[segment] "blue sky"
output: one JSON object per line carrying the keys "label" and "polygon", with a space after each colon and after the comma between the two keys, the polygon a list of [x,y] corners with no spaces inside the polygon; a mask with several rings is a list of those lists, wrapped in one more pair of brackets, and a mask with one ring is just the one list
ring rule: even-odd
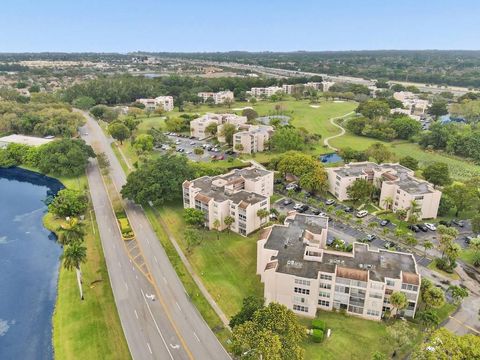
{"label": "blue sky", "polygon": [[151,51],[220,51],[237,50],[260,51],[393,49],[480,49],[480,1],[470,0],[404,0],[398,1],[382,0],[339,0],[335,1],[281,0],[116,0],[2,0],[0,8],[0,52],[79,51],[125,52],[138,50]]}

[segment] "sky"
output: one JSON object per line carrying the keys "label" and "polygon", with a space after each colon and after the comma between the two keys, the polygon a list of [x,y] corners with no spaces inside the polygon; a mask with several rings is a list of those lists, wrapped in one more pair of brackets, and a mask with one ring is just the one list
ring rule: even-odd
{"label": "sky", "polygon": [[1,0],[0,13],[0,52],[38,52],[42,51],[81,52],[121,52],[140,51],[203,52],[240,50],[247,51],[321,51],[379,49],[453,49],[480,50],[480,1],[476,0],[333,0],[235,0],[115,0]]}

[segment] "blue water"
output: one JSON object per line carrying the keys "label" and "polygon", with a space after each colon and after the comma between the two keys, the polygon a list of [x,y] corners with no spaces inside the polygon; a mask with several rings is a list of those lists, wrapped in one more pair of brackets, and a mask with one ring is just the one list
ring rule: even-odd
{"label": "blue water", "polygon": [[52,316],[55,304],[59,262],[61,249],[52,233],[43,227],[42,219],[47,209],[44,201],[62,188],[62,184],[56,180],[33,172],[17,168],[7,169],[0,168],[0,338],[0,359],[53,359],[52,340]]}
{"label": "blue water", "polygon": [[320,161],[323,163],[331,163],[342,162],[343,160],[338,154],[334,153],[329,153],[331,154],[327,154],[320,156]]}

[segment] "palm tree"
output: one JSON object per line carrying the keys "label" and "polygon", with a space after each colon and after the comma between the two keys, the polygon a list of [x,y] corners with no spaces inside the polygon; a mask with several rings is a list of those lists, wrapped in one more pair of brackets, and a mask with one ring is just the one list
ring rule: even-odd
{"label": "palm tree", "polygon": [[392,313],[396,314],[401,310],[407,307],[408,303],[407,297],[406,297],[405,293],[399,291],[397,292],[393,292],[390,297],[390,303],[392,307],[395,311],[392,311]]}
{"label": "palm tree", "polygon": [[229,232],[230,232],[231,227],[232,225],[235,221],[235,220],[232,216],[228,215],[227,215],[224,220],[224,224],[226,225]]}
{"label": "palm tree", "polygon": [[81,301],[84,299],[83,295],[81,275],[80,264],[86,262],[87,250],[85,246],[81,244],[81,242],[76,241],[65,247],[64,253],[62,254],[61,258],[63,261],[63,265],[65,269],[70,270],[75,269],[77,276],[77,281],[79,288]]}
{"label": "palm tree", "polygon": [[394,200],[392,197],[385,197],[382,202],[384,206],[387,210],[391,210],[392,206],[393,206]]}
{"label": "palm tree", "polygon": [[217,233],[217,240],[219,240],[219,229],[221,224],[218,218],[214,220],[213,225],[213,226]]}
{"label": "palm tree", "polygon": [[270,214],[270,212],[268,210],[264,209],[259,209],[257,212],[257,216],[260,218],[262,223],[263,223],[265,218],[267,218]]}
{"label": "palm tree", "polygon": [[72,217],[67,224],[63,224],[57,229],[58,237],[58,241],[63,245],[67,245],[71,244],[75,242],[82,242],[86,232],[85,229],[85,224],[81,222],[76,218]]}
{"label": "palm tree", "polygon": [[408,221],[412,223],[415,223],[418,219],[418,215],[420,212],[421,211],[419,203],[415,200],[413,200],[410,202],[410,206],[408,210]]}
{"label": "palm tree", "polygon": [[427,255],[427,250],[431,249],[433,248],[433,244],[430,240],[426,239],[423,241],[424,253],[424,257],[428,256]]}

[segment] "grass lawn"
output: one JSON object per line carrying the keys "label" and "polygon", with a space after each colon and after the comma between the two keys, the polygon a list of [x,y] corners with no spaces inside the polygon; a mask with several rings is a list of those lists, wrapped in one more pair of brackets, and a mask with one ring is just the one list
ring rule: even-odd
{"label": "grass lawn", "polygon": [[460,254],[460,259],[462,260],[466,263],[473,266],[474,256],[475,252],[472,250],[468,248],[463,250],[462,250]]}
{"label": "grass lawn", "polygon": [[[388,325],[384,322],[377,322],[331,312],[320,312],[319,318],[325,321],[327,328],[330,328],[332,332],[330,338],[326,338],[323,343],[314,343],[309,337],[305,342],[305,359],[330,359],[334,360],[351,359],[370,359],[375,351],[379,351],[387,355],[391,355],[394,349],[387,337],[386,329]],[[401,353],[397,352],[397,357],[400,359],[409,352],[420,342],[422,337],[421,333],[413,323],[411,326],[412,332],[412,343],[404,348]],[[306,326],[310,326],[310,320],[306,319],[301,319]]]}
{"label": "grass lawn", "polygon": [[203,238],[202,243],[189,253],[182,233],[186,226],[183,219],[183,208],[179,205],[159,208],[159,213],[179,243],[197,273],[210,293],[228,317],[238,312],[241,307],[243,298],[249,295],[263,296],[263,287],[259,279],[256,275],[256,246],[257,234],[245,238],[235,233],[226,231],[219,233],[219,241],[215,231],[201,231]]}
{"label": "grass lawn", "polygon": [[[87,247],[87,262],[82,265],[83,287],[85,300],[80,301],[75,272],[60,268],[57,299],[53,320],[53,342],[56,359],[131,359],[130,354],[126,343],[114,300],[110,284],[97,227],[93,212],[88,211],[85,221],[87,233],[85,239],[85,243]],[[66,187],[74,189],[85,189],[87,185],[86,176],[76,178],[59,178]],[[62,220],[54,218],[49,212],[44,219],[45,227],[55,230],[60,226]]]}
{"label": "grass lawn", "polygon": [[435,271],[444,276],[453,280],[459,280],[460,278],[458,274],[454,272],[455,273],[449,273],[437,268],[436,263],[436,261],[435,260],[431,262],[427,267],[428,268]]}

